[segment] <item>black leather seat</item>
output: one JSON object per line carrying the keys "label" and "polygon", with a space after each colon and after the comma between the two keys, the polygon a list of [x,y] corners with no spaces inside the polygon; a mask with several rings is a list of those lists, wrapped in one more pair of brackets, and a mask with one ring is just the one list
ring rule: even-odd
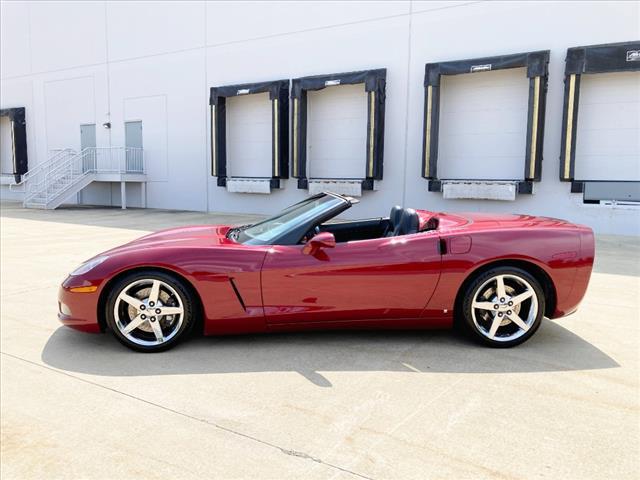
{"label": "black leather seat", "polygon": [[401,206],[396,205],[391,209],[389,217],[389,225],[385,233],[385,237],[390,237],[394,235],[394,231],[397,226],[400,222],[401,217],[404,210]]}
{"label": "black leather seat", "polygon": [[406,235],[410,234],[417,233],[419,229],[419,217],[417,213],[414,209],[408,208],[403,210],[399,223],[397,224],[395,228],[392,236],[397,236]]}

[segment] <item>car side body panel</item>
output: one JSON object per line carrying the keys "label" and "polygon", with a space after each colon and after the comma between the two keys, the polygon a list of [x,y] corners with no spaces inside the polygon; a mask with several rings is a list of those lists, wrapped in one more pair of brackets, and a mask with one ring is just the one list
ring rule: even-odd
{"label": "car side body panel", "polygon": [[274,246],[268,250],[262,272],[262,284],[265,313],[270,328],[276,328],[286,324],[310,323],[323,326],[356,324],[361,321],[414,319],[414,327],[437,285],[441,267],[441,258],[438,234],[434,231],[416,234],[341,243],[312,255],[302,254],[302,245]]}

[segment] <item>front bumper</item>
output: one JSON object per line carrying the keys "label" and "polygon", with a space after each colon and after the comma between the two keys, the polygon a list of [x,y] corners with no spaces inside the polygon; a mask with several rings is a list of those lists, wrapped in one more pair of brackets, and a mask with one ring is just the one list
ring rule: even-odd
{"label": "front bumper", "polygon": [[92,333],[98,333],[102,331],[97,316],[97,309],[99,297],[99,290],[92,292],[77,293],[70,290],[71,288],[87,286],[88,282],[79,278],[69,276],[60,287],[58,295],[58,318],[62,324],[80,331]]}

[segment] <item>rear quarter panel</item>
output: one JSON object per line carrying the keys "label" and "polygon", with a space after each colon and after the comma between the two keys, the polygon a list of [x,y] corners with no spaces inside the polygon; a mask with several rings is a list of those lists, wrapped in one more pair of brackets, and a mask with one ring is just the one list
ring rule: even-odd
{"label": "rear quarter panel", "polygon": [[441,233],[441,238],[445,245],[446,251],[442,259],[442,272],[439,284],[424,313],[425,316],[440,316],[446,313],[452,322],[455,301],[464,281],[484,267],[496,262],[515,260],[535,265],[547,274],[551,282],[550,288],[555,298],[555,306],[548,316],[555,318],[574,312],[585,294],[590,276],[594,257],[593,234],[589,228],[567,224],[563,227],[543,228],[490,229],[478,231],[461,230]]}

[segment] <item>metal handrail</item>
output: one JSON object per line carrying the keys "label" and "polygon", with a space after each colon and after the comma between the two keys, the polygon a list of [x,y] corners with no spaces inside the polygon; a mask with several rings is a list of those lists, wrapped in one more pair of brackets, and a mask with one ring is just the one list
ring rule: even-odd
{"label": "metal handrail", "polygon": [[[52,177],[63,169],[67,169],[78,158],[82,156],[82,151],[74,155],[65,161],[57,165],[46,173],[43,179],[36,183],[29,194],[29,191],[25,197],[24,202],[26,203],[33,198],[37,197],[44,193],[47,201],[48,201],[49,191],[49,185],[54,184]],[[54,179],[56,180],[62,177],[61,174]]]}
{"label": "metal handrail", "polygon": [[[76,161],[83,159],[88,149],[85,149],[57,165],[46,173],[43,179],[35,185],[34,192],[33,194],[25,198],[25,202],[44,193],[47,202],[49,198],[49,186],[53,184],[58,180],[67,174],[71,174],[73,177],[73,166]],[[79,167],[77,171],[82,171]],[[62,174],[57,174],[63,170]],[[38,188],[43,186],[45,188]]]}
{"label": "metal handrail", "polygon": [[95,168],[97,173],[145,173],[144,162],[144,152],[142,148],[130,147],[93,147],[90,149],[86,149],[89,156],[87,163]]}
{"label": "metal handrail", "polygon": [[45,162],[39,164],[35,167],[24,173],[21,177],[20,182],[12,184],[9,187],[11,191],[16,191],[15,188],[23,185],[27,183],[29,179],[37,175],[42,171],[50,167],[54,164],[58,162],[60,158],[70,154],[76,154],[77,152],[70,148],[51,150],[55,153],[48,158]]}
{"label": "metal handrail", "polygon": [[[35,183],[34,188],[30,189],[31,193],[27,190],[24,201],[25,204],[31,200],[44,194],[44,200],[45,204],[71,187],[87,175],[93,173],[128,173],[145,174],[143,149],[131,147],[88,147],[58,163],[45,172],[43,179]],[[51,190],[51,187],[62,180],[62,188]]]}
{"label": "metal handrail", "polygon": [[57,190],[51,192],[51,195],[48,190],[45,195],[45,205],[51,200],[56,197],[64,193],[65,191],[70,189],[76,182],[85,177],[94,173],[92,172],[85,172],[76,177],[76,181],[67,183],[61,188]]}

